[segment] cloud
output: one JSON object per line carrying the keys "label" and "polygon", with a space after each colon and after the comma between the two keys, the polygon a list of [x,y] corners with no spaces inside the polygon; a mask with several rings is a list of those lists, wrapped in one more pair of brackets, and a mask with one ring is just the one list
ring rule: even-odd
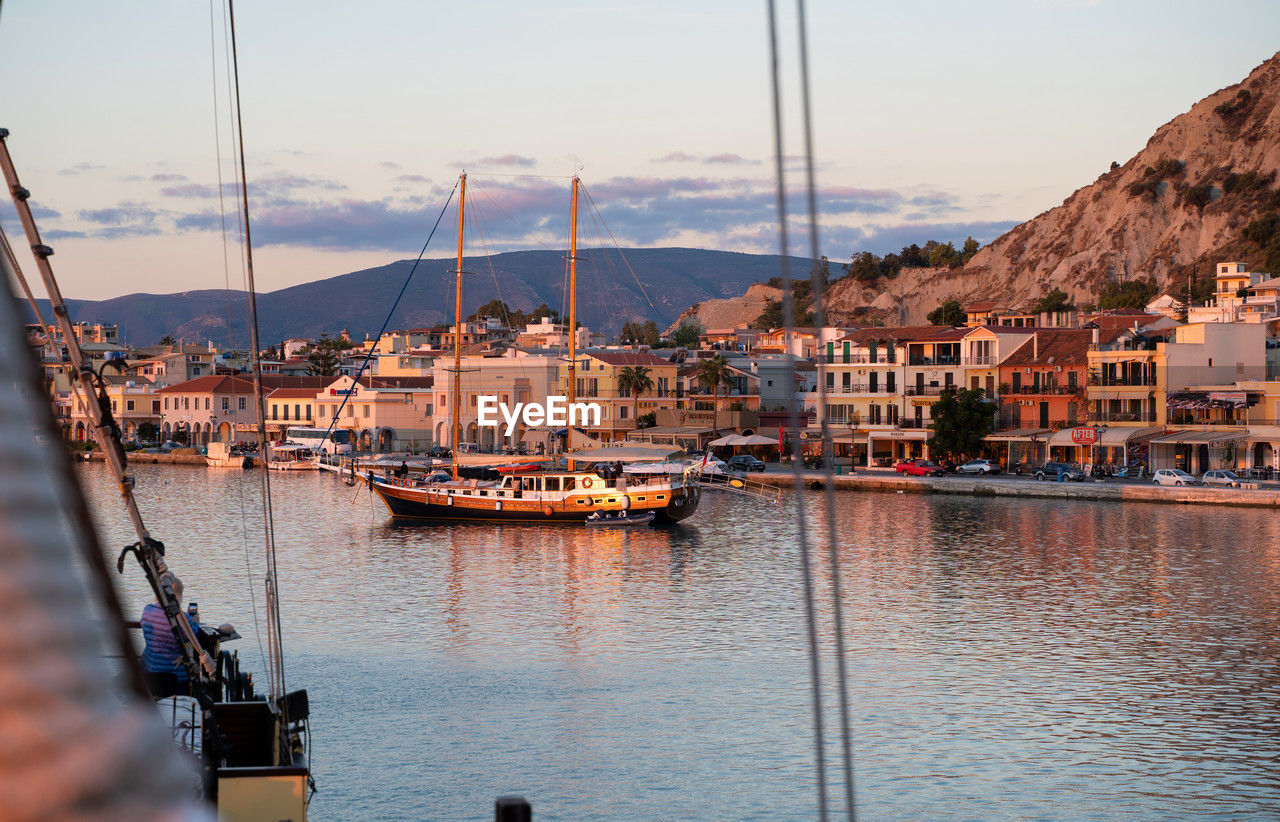
{"label": "cloud", "polygon": [[102,170],[106,166],[87,162],[80,162],[57,172],[61,175],[71,176],[87,172]]}
{"label": "cloud", "polygon": [[156,209],[145,203],[133,201],[124,201],[112,207],[77,211],[76,218],[82,223],[94,224],[97,226],[81,235],[103,239],[117,239],[142,236],[152,236],[162,233],[169,218],[167,213]]}
{"label": "cloud", "polygon": [[87,236],[83,231],[67,230],[54,228],[48,230],[42,231],[42,238],[46,240],[55,242],[66,239],[81,239]]}
{"label": "cloud", "polygon": [[420,183],[425,184],[431,181],[423,175],[415,174],[404,174],[396,177],[394,181],[405,183]]}
{"label": "cloud", "polygon": [[522,155],[506,154],[506,155],[483,157],[472,162],[456,161],[452,164],[459,167],[475,167],[480,168],[492,166],[528,168],[537,165],[536,159]]}
{"label": "cloud", "polygon": [[391,161],[382,161],[378,163],[378,167],[388,170],[398,170],[402,167],[398,163]]}
{"label": "cloud", "polygon": [[913,222],[890,225],[838,228],[823,232],[824,239],[849,249],[850,255],[856,251],[870,251],[877,254],[896,252],[914,243],[921,245],[930,240],[953,243],[959,246],[967,237],[972,236],[981,243],[985,245],[1020,223],[1020,221],[974,221],[970,222],[945,222],[941,223]]}
{"label": "cloud", "polygon": [[693,163],[709,165],[746,165],[757,166],[761,165],[763,161],[747,158],[735,153],[722,153],[710,155],[695,155],[685,152],[672,152],[662,157],[652,160],[653,163]]}

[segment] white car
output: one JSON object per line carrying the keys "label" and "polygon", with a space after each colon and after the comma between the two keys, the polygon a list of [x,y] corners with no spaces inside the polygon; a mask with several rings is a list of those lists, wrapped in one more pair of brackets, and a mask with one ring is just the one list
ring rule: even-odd
{"label": "white car", "polygon": [[1000,466],[987,459],[975,459],[961,465],[956,469],[958,473],[971,474],[997,474],[1001,472]]}
{"label": "white car", "polygon": [[1202,477],[1201,481],[1205,486],[1212,485],[1230,487],[1242,487],[1242,481],[1240,477],[1229,470],[1221,469],[1223,470],[1211,470],[1206,472]]}
{"label": "white car", "polygon": [[1153,475],[1153,483],[1164,486],[1188,486],[1196,484],[1197,480],[1191,475],[1179,469],[1158,469]]}

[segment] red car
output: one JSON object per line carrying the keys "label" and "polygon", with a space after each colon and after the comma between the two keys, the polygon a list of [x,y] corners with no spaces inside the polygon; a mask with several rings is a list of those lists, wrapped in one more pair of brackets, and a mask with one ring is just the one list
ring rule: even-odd
{"label": "red car", "polygon": [[895,471],[915,476],[941,476],[945,473],[942,467],[928,460],[912,459],[908,459],[896,463],[894,467]]}

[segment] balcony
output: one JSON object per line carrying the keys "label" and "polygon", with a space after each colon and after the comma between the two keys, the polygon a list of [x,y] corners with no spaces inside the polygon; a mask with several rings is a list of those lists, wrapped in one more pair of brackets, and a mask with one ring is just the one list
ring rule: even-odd
{"label": "balcony", "polygon": [[1072,386],[1049,385],[1029,386],[1023,386],[1014,387],[1002,387],[1002,392],[1009,395],[1028,396],[1067,396],[1084,394],[1084,387],[1080,385]]}
{"label": "balcony", "polygon": [[1130,422],[1135,423],[1156,423],[1156,415],[1151,412],[1107,412],[1103,413],[1090,413],[1088,423]]}
{"label": "balcony", "polygon": [[992,366],[996,364],[996,358],[992,356],[981,356],[979,357],[967,357],[963,358],[962,364],[966,366]]}
{"label": "balcony", "polygon": [[912,366],[957,366],[961,363],[957,356],[923,357],[913,356],[909,358],[908,364]]}
{"label": "balcony", "polygon": [[934,386],[922,386],[916,385],[904,387],[903,392],[904,396],[940,396],[945,392],[949,392],[958,390],[959,386],[954,385]]}
{"label": "balcony", "polygon": [[1126,377],[1107,377],[1091,374],[1088,381],[1090,387],[1137,387],[1156,388],[1156,383],[1154,376],[1125,378]]}
{"label": "balcony", "polygon": [[933,420],[930,419],[902,419],[897,422],[897,427],[903,429],[927,429]]}
{"label": "balcony", "polygon": [[884,394],[893,395],[898,393],[896,386],[880,385],[873,387],[869,384],[863,383],[844,386],[828,386],[826,390],[828,395],[874,394]]}

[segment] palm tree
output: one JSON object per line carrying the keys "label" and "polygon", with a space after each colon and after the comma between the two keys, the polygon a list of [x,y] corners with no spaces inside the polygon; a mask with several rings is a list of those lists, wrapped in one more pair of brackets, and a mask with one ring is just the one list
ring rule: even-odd
{"label": "palm tree", "polygon": [[618,389],[621,394],[634,397],[635,403],[636,417],[639,418],[639,397],[643,394],[654,390],[654,382],[650,375],[650,369],[643,366],[623,367],[618,373]]}
{"label": "palm tree", "polygon": [[699,366],[697,377],[699,382],[706,388],[713,391],[713,431],[718,432],[718,390],[720,386],[729,384],[729,363],[723,355],[717,354],[712,359],[703,360]]}

